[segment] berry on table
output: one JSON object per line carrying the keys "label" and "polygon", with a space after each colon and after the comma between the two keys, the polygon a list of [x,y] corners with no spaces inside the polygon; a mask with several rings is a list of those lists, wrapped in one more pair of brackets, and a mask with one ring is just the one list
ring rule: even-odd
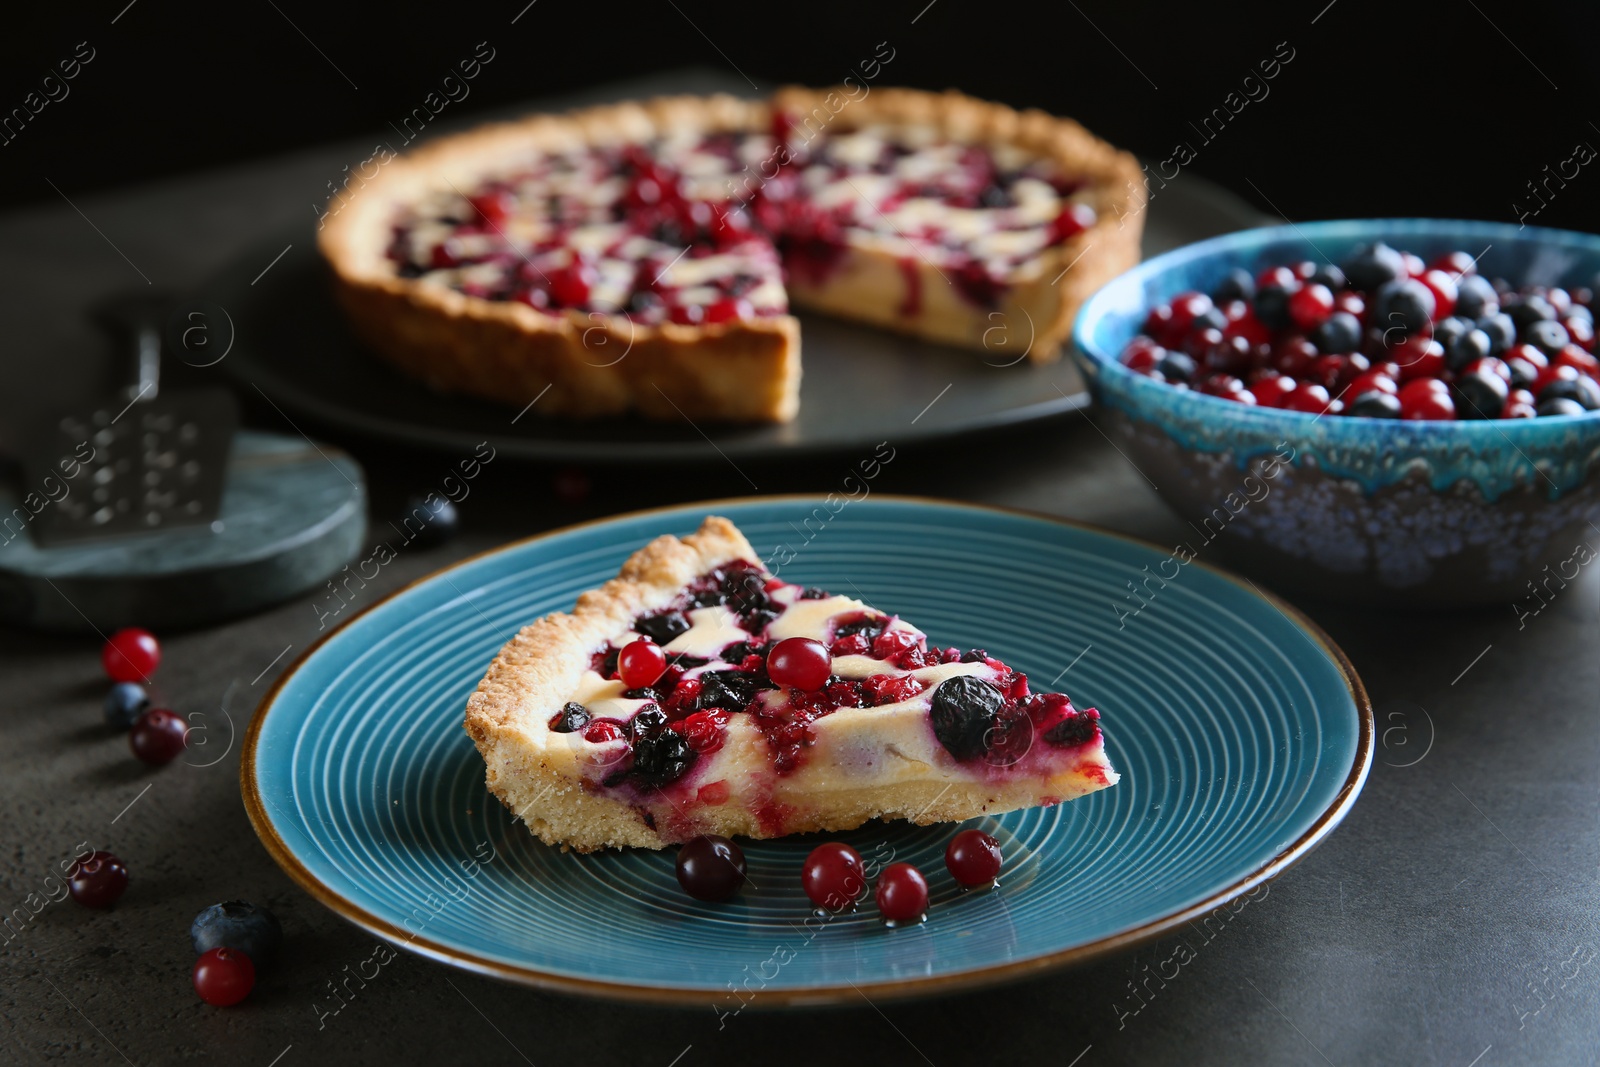
{"label": "berry on table", "polygon": [[735,895],[745,880],[746,863],[741,848],[728,838],[716,835],[702,835],[692,839],[680,848],[676,863],[676,876],[682,888],[695,899],[711,902],[727,901]]}
{"label": "berry on table", "polygon": [[247,902],[234,900],[212,905],[198,914],[191,924],[191,938],[195,953],[200,956],[216,947],[236,950],[265,965],[271,962],[282,939],[282,928],[275,916],[267,909]]}
{"label": "berry on table", "polygon": [[659,679],[666,670],[667,662],[665,652],[650,639],[640,638],[623,647],[618,656],[618,666],[619,678],[629,690],[650,686]]}
{"label": "berry on table", "polygon": [[970,829],[958,833],[948,844],[945,855],[946,865],[959,884],[970,887],[988,885],[994,882],[1002,866],[1002,856],[998,843],[992,836],[978,829]]}
{"label": "berry on table", "polygon": [[150,699],[145,689],[137,683],[129,681],[115,683],[107,694],[104,704],[104,715],[109,724],[118,729],[129,729],[151,705]]}
{"label": "berry on table", "polygon": [[154,708],[143,713],[132,726],[129,737],[130,745],[134,755],[143,762],[155,766],[168,764],[185,750],[188,724],[183,717],[168,709]]}
{"label": "berry on table", "polygon": [[147,681],[159,664],[161,657],[160,646],[153,634],[140,628],[124,628],[113,633],[102,648],[102,665],[107,675],[115,682]]}
{"label": "berry on table", "polygon": [[78,904],[88,907],[101,909],[110,907],[126,890],[130,877],[122,860],[110,852],[96,850],[78,860],[71,869],[68,878],[69,893]]}
{"label": "berry on table", "polygon": [[214,1006],[230,1006],[245,1000],[255,984],[255,968],[249,956],[238,950],[226,947],[209,949],[197,959],[192,972],[192,982],[197,993],[203,1001]]}
{"label": "berry on table", "polygon": [[875,901],[883,919],[894,924],[921,922],[925,917],[928,905],[928,887],[925,877],[914,865],[898,861],[886,867],[879,877],[875,892]]}
{"label": "berry on table", "polygon": [[792,637],[776,643],[767,655],[767,672],[772,681],[780,685],[807,691],[815,691],[826,685],[831,672],[831,656],[827,648],[817,641],[808,638]]}
{"label": "berry on table", "polygon": [[840,842],[830,842],[818,846],[811,851],[803,865],[801,875],[802,886],[808,898],[819,907],[837,911],[849,907],[864,891],[866,883],[863,861],[855,848]]}

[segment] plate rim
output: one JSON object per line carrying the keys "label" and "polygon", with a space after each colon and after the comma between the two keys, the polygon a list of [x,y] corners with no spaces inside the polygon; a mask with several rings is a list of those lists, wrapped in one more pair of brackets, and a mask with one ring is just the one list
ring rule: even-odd
{"label": "plate rim", "polygon": [[[1345,780],[1326,809],[1296,839],[1263,864],[1198,902],[1124,930],[1053,952],[945,975],[757,992],[746,1007],[822,1006],[844,1002],[853,994],[889,1000],[967,992],[1079,964],[1158,939],[1186,923],[1226,905],[1290,869],[1318,846],[1348,815],[1368,778],[1374,756],[1375,718],[1369,696],[1350,658],[1316,622],[1290,603],[1221,567],[1196,559],[1201,568],[1267,602],[1316,644],[1334,665],[1351,696],[1357,715],[1356,751]],[[577,977],[491,959],[429,938],[413,935],[347,899],[312,873],[279,835],[268,814],[255,777],[259,733],[281,690],[325,644],[359,619],[423,583],[490,556],[591,527],[671,512],[738,505],[817,501],[817,494],[794,493],[716,498],[633,510],[553,528],[469,555],[408,582],[351,615],[305,648],[272,683],[257,705],[241,744],[240,793],[253,830],[275,863],[312,898],[347,921],[397,947],[459,969],[539,989],[620,1001],[679,1007],[702,1004],[708,991]],[[876,500],[1018,516],[1102,535],[1161,553],[1156,543],[1093,523],[1029,509],[910,494],[880,494]]]}

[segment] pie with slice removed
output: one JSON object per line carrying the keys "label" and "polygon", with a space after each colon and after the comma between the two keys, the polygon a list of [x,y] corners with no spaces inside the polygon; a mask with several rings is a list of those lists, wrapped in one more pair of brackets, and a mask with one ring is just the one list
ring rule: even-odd
{"label": "pie with slice removed", "polygon": [[[772,577],[736,526],[714,515],[686,539],[663,535],[633,554],[616,578],[579,596],[574,612],[549,615],[526,627],[501,650],[467,704],[466,726],[487,764],[487,785],[542,841],[586,852],[609,847],[662,847],[703,834],[770,838],[798,832],[847,830],[875,818],[930,824],[1067,801],[1114,784],[1095,709],[1077,710],[1065,695],[1031,693],[1025,676],[984,651],[935,648],[913,624],[853,599]],[[795,672],[771,651],[794,638],[818,642],[826,666],[802,687],[772,680]],[[640,663],[658,664],[638,686]]]}
{"label": "pie with slice removed", "polygon": [[442,392],[470,394],[521,408],[537,397],[540,413],[591,417],[632,411],[651,418],[786,421],[797,412],[800,375],[800,330],[792,306],[984,352],[998,366],[1056,359],[1080,301],[1137,260],[1145,189],[1138,163],[1068,120],[946,93],[858,88],[858,92],[786,89],[763,101],[722,96],[665,98],[534,117],[441,139],[386,164],[325,219],[319,241],[350,323],[372,350]]}

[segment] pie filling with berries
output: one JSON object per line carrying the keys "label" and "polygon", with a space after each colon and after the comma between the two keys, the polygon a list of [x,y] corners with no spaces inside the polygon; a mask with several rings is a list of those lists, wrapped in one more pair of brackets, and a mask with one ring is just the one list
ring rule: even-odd
{"label": "pie filling with berries", "polygon": [[664,535],[632,555],[616,578],[580,596],[574,613],[549,615],[526,627],[501,650],[467,705],[466,726],[487,763],[487,785],[541,840],[582,851],[627,846],[658,848],[706,834],[768,838],[799,832],[848,830],[874,818],[940,823],[1073,799],[1119,781],[1106,757],[1096,709],[1077,709],[1063,693],[1031,693],[1025,676],[983,651],[937,648],[911,623],[848,598],[772,577],[735,525],[715,515],[684,540]]}
{"label": "pie filling with berries", "polygon": [[470,394],[521,407],[537,396],[541,412],[585,417],[635,411],[647,417],[785,421],[798,406],[800,329],[790,305],[980,350],[998,326],[1008,348],[1039,361],[1056,359],[1080,300],[1137,260],[1144,193],[1138,163],[1067,120],[947,94],[881,88],[851,100],[848,93],[787,89],[766,100],[679,97],[532,118],[442,139],[387,165],[326,220],[319,240],[351,324],[373,350],[441,391]]}

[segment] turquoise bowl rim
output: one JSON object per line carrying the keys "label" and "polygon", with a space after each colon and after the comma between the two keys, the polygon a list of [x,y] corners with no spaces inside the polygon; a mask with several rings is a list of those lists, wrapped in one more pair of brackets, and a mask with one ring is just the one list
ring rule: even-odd
{"label": "turquoise bowl rim", "polygon": [[[1189,390],[1178,390],[1125,368],[1117,357],[1138,326],[1128,327],[1135,307],[1147,312],[1151,299],[1167,299],[1189,287],[1186,270],[1210,261],[1233,267],[1272,244],[1298,246],[1306,257],[1318,257],[1317,241],[1340,242],[1382,240],[1403,248],[1408,238],[1459,240],[1461,246],[1521,244],[1573,251],[1600,261],[1600,236],[1573,231],[1480,221],[1421,218],[1375,218],[1291,223],[1233,232],[1175,249],[1140,264],[1104,285],[1081,308],[1072,330],[1072,350],[1098,402],[1104,403],[1109,389],[1124,403],[1114,405],[1137,417],[1186,424],[1203,423],[1220,435],[1265,436],[1323,448],[1356,448],[1382,442],[1382,451],[1404,456],[1457,445],[1499,451],[1557,449],[1574,430],[1586,438],[1600,438],[1600,412],[1510,420],[1408,421],[1347,416],[1324,418],[1306,413],[1248,406]],[[1563,493],[1584,480],[1575,470],[1559,488]],[[1487,497],[1496,497],[1504,485],[1484,486]],[[1436,490],[1455,480],[1454,476],[1435,480]]]}
{"label": "turquoise bowl rim", "polygon": [[[622,513],[557,528],[468,556],[410,582],[359,610],[312,643],[284,670],[261,699],[243,739],[240,766],[241,796],[253,829],[275,862],[314,899],[356,926],[419,955],[475,973],[538,988],[616,1000],[678,1006],[704,1006],[704,991],[581,978],[487,959],[454,946],[410,933],[352,902],[314,875],[280,836],[269,815],[256,777],[257,741],[278,694],[320,649],[362,618],[410,590],[475,561],[591,527],[669,513],[744,505],[818,501],[817,494],[775,494],[681,503]],[[1044,955],[940,977],[788,990],[763,990],[749,1004],[762,1007],[831,1005],[860,992],[889,1000],[970,990],[1090,960],[1156,939],[1227,904],[1288,870],[1313,850],[1348,815],[1370,774],[1375,744],[1375,719],[1369,695],[1349,658],[1317,624],[1287,602],[1222,569],[1197,560],[1191,563],[1269,604],[1322,650],[1344,681],[1356,712],[1356,751],[1346,778],[1325,811],[1297,838],[1266,863],[1204,899],[1133,928]],[[874,494],[873,500],[971,510],[1040,520],[1116,539],[1165,556],[1164,547],[1099,526],[1041,512],[912,495]]]}

